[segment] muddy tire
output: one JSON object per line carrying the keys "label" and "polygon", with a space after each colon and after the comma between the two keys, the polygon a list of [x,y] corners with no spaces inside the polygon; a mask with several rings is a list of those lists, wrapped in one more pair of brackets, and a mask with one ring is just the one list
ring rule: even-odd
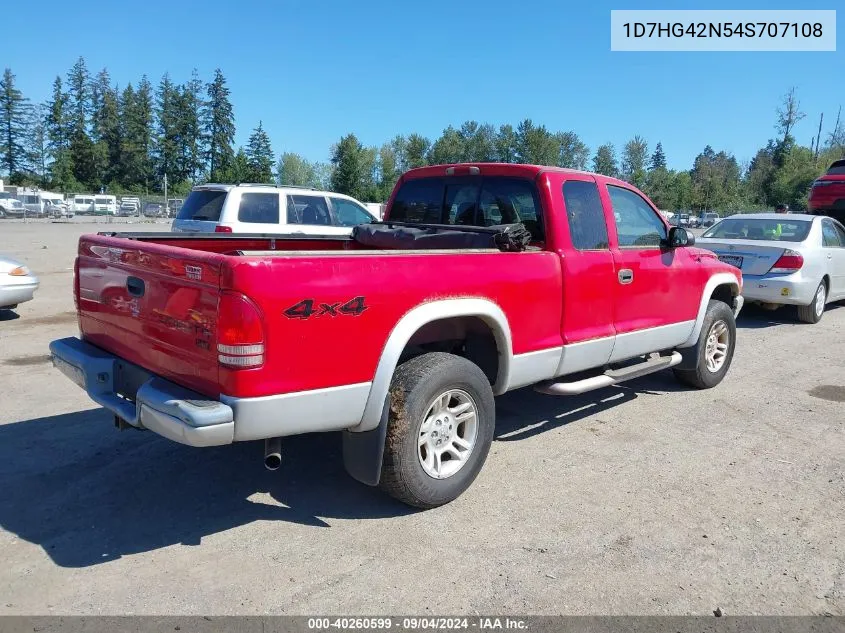
{"label": "muddy tire", "polygon": [[446,504],[461,495],[474,481],[485,461],[493,438],[495,423],[495,407],[492,389],[483,371],[475,364],[461,357],[445,353],[428,353],[409,360],[398,367],[393,377],[389,394],[390,406],[382,469],[379,487],[389,495],[409,505],[421,508],[430,508]]}
{"label": "muddy tire", "polygon": [[806,306],[798,306],[797,311],[799,320],[805,323],[814,324],[820,321],[824,313],[827,296],[827,286],[823,280],[819,285],[812,301]]}
{"label": "muddy tire", "polygon": [[736,327],[733,312],[724,302],[711,300],[707,308],[698,341],[693,347],[680,350],[684,360],[679,366],[673,369],[676,378],[682,383],[698,389],[712,388],[720,383],[730,367],[735,348],[736,338]]}

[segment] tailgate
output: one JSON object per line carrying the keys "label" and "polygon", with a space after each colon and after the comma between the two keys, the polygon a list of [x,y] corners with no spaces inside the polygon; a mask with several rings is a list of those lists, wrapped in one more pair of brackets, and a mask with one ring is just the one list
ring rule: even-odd
{"label": "tailgate", "polygon": [[78,263],[78,286],[80,329],[85,340],[149,371],[210,396],[218,395],[218,370],[216,346],[216,318],[222,255],[133,240],[100,236],[83,236],[80,240]]}

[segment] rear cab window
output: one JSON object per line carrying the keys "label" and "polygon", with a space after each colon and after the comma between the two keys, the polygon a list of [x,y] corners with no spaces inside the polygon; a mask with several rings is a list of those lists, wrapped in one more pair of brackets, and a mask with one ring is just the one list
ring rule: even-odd
{"label": "rear cab window", "polygon": [[400,222],[488,227],[505,224],[522,223],[531,232],[533,241],[541,242],[544,238],[541,206],[535,184],[527,179],[491,176],[487,177],[437,177],[413,179],[404,182],[396,193],[391,207],[389,219]]}
{"label": "rear cab window", "polygon": [[228,193],[224,190],[196,190],[191,192],[185,201],[178,214],[176,219],[183,220],[219,221],[222,208]]}

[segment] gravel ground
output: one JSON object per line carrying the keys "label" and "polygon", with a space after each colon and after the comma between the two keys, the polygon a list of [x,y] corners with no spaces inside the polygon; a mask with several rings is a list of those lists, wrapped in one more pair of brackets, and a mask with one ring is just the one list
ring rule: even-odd
{"label": "gravel ground", "polygon": [[[71,224],[0,222],[0,251],[26,261],[42,279],[36,299],[0,316],[0,614],[439,614],[499,612],[518,614],[710,614],[719,607],[725,614],[845,614],[845,414],[845,308],[833,305],[818,326],[798,324],[791,311],[765,312],[748,309],[740,318],[736,358],[724,383],[712,391],[694,392],[679,387],[669,371],[576,398],[553,398],[522,389],[497,400],[498,435],[481,476],[464,496],[446,507],[424,512],[412,511],[345,476],[337,433],[286,440],[283,467],[274,473],[264,471],[260,443],[194,450],[145,433],[114,430],[111,418],[49,365],[47,345],[51,339],[77,334],[71,291],[75,239],[82,233],[104,229],[77,218]],[[167,224],[149,224],[141,230],[167,230]]]}

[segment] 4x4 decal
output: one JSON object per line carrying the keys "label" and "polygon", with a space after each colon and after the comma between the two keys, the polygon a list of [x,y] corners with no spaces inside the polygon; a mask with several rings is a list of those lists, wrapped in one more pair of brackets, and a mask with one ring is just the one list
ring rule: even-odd
{"label": "4x4 decal", "polygon": [[307,319],[312,317],[331,316],[329,317],[346,316],[360,316],[368,307],[365,303],[365,297],[358,296],[346,302],[324,303],[319,302],[314,299],[305,299],[300,301],[283,312],[286,317],[294,319]]}

